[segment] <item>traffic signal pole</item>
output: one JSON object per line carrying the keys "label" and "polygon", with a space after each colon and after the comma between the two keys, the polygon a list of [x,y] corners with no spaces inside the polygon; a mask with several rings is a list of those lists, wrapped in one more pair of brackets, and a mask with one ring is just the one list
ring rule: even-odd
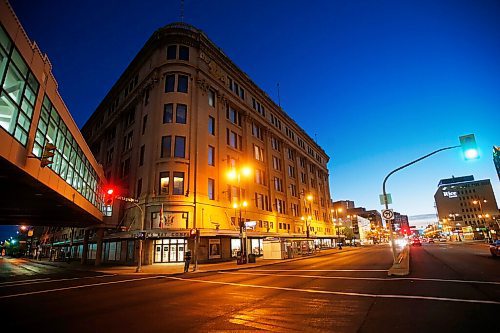
{"label": "traffic signal pole", "polygon": [[[386,191],[386,183],[389,177],[396,172],[414,164],[435,154],[442,151],[461,147],[461,144],[456,146],[452,146],[439,149],[419,158],[391,171],[383,180],[383,193],[385,208],[388,209],[388,203]],[[392,224],[390,220],[388,220],[390,237],[393,256],[393,263],[396,264],[397,262],[397,256],[394,237],[393,235]]]}

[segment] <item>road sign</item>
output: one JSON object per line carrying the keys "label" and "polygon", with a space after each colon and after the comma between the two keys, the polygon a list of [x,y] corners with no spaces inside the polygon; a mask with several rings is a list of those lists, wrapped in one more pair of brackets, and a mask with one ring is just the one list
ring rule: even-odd
{"label": "road sign", "polygon": [[390,193],[387,193],[384,199],[384,195],[382,194],[379,195],[380,200],[380,204],[383,205],[388,204],[392,204],[392,198]]}
{"label": "road sign", "polygon": [[385,220],[392,220],[394,217],[394,213],[392,209],[386,209],[382,210],[382,215]]}

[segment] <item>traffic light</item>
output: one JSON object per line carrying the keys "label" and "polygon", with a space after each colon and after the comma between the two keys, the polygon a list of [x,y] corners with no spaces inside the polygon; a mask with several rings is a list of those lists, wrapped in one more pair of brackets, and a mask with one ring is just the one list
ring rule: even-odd
{"label": "traffic light", "polygon": [[109,206],[113,204],[113,202],[115,195],[114,191],[115,192],[113,188],[108,188],[105,190],[104,197],[104,204],[107,206]]}
{"label": "traffic light", "polygon": [[190,237],[191,239],[195,239],[197,235],[197,229],[194,229],[194,228],[190,230]]}
{"label": "traffic light", "polygon": [[55,149],[58,148],[54,145],[50,143],[46,143],[42,154],[41,162],[41,166],[42,168],[53,163],[52,158],[55,154]]}
{"label": "traffic light", "polygon": [[464,158],[467,160],[475,159],[479,158],[479,154],[474,134],[470,134],[468,135],[460,136],[459,138],[461,147],[464,155]]}

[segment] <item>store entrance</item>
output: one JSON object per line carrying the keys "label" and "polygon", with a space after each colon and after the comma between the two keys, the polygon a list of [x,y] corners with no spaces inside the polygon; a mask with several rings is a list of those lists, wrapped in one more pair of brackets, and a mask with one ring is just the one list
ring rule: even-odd
{"label": "store entrance", "polygon": [[159,239],[155,241],[154,247],[155,251],[154,259],[154,263],[166,263],[183,262],[186,249],[187,245],[187,241],[184,239]]}

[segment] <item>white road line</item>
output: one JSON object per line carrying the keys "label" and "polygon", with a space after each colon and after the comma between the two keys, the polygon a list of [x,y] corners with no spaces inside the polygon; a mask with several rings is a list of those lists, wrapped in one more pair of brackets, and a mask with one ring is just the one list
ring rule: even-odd
{"label": "white road line", "polygon": [[357,277],[329,276],[307,275],[283,274],[271,274],[259,273],[235,272],[231,272],[219,271],[218,274],[249,275],[274,276],[287,277],[315,278],[320,279],[334,279],[357,280],[363,280],[386,281],[403,281],[407,280],[416,281],[448,282],[458,283],[481,284],[485,284],[500,285],[500,282],[490,281],[461,280],[447,279],[425,278],[388,278],[366,277]]}
{"label": "white road line", "polygon": [[91,284],[77,286],[58,288],[38,291],[22,293],[9,295],[0,296],[0,299],[12,298],[17,297],[30,295],[46,293],[67,290],[76,289],[80,289],[90,287],[106,285],[113,284],[132,282],[143,280],[154,279],[163,277],[165,276],[154,276],[152,277],[147,277],[132,279],[116,281]]}
{"label": "white road line", "polygon": [[308,289],[303,289],[283,287],[266,286],[247,284],[213,281],[194,279],[189,279],[167,276],[165,276],[166,279],[187,281],[211,284],[228,285],[242,287],[258,288],[267,289],[301,292],[321,294],[330,294],[347,296],[351,296],[375,298],[404,299],[412,299],[423,300],[440,301],[457,302],[468,303],[487,304],[500,305],[500,302],[484,300],[462,299],[438,297],[420,296],[402,295],[380,294],[357,293],[351,292],[344,292],[320,290]]}
{"label": "white road line", "polygon": [[366,270],[360,269],[362,270],[342,269],[335,269],[331,270],[327,269],[324,270],[320,269],[315,270],[311,269],[302,269],[304,270],[296,269],[289,269],[291,270],[285,269],[248,269],[245,271],[254,271],[258,272],[262,271],[273,272],[388,272],[388,270]]}
{"label": "white road line", "polygon": [[28,285],[44,283],[49,283],[53,282],[66,281],[76,280],[83,279],[95,278],[106,277],[116,276],[118,274],[108,274],[104,275],[93,276],[83,277],[70,278],[58,279],[43,279],[46,281],[39,281],[23,283],[26,281],[17,281],[18,283],[17,284],[5,285],[1,285],[0,288],[17,286]]}
{"label": "white road line", "polygon": [[16,281],[2,282],[0,284],[0,288],[1,286],[1,285],[5,285],[19,283],[30,282],[46,280],[49,280],[49,278],[44,278],[42,279],[37,279],[21,280]]}

